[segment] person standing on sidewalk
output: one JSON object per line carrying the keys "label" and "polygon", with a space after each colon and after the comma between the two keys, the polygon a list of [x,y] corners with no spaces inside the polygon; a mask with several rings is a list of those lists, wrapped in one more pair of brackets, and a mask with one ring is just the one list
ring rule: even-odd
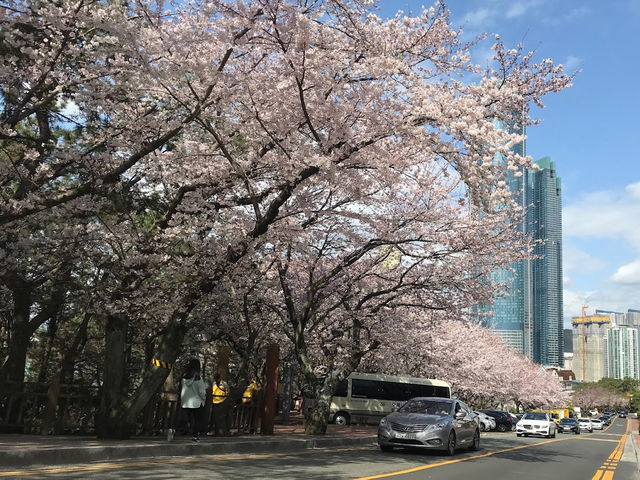
{"label": "person standing on sidewalk", "polygon": [[192,440],[197,443],[200,439],[201,417],[201,412],[204,405],[206,394],[206,385],[200,374],[201,370],[199,359],[193,359],[189,361],[183,380],[182,378],[181,397],[181,404],[184,412],[189,423],[192,435]]}
{"label": "person standing on sidewalk", "polygon": [[225,436],[229,435],[227,400],[229,389],[228,384],[221,379],[220,373],[216,373],[214,379],[214,383],[212,387],[213,405],[213,432],[215,436],[223,435]]}

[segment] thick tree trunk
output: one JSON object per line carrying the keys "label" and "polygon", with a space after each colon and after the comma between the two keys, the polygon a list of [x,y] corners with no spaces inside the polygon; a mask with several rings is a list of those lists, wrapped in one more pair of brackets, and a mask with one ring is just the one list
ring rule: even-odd
{"label": "thick tree trunk", "polygon": [[29,322],[32,303],[31,292],[25,289],[21,289],[13,292],[13,300],[14,304],[12,328],[11,327],[8,349],[8,353],[3,363],[0,367],[0,390],[5,390],[6,381],[12,383],[11,389],[19,388],[24,381],[24,377],[26,361],[30,338],[33,333],[33,328]]}
{"label": "thick tree trunk", "polygon": [[130,425],[125,425],[118,420],[120,410],[126,398],[125,371],[125,355],[128,321],[125,316],[109,315],[106,320],[105,329],[105,351],[104,374],[100,407],[96,422],[96,432],[99,438],[128,438]]}
{"label": "thick tree trunk", "polygon": [[75,361],[80,352],[83,350],[87,340],[87,333],[88,325],[91,315],[85,312],[83,319],[75,334],[71,344],[64,354],[58,375],[54,377],[52,384],[48,392],[48,401],[41,431],[42,434],[50,433],[52,429],[55,434],[59,435],[64,433],[65,425],[65,416],[67,399],[65,397],[59,398],[60,390],[60,385],[73,384],[73,378]]}
{"label": "thick tree trunk", "polygon": [[[148,403],[163,385],[170,371],[166,368],[151,365],[146,371],[140,385],[132,396],[125,398],[124,394],[117,395],[115,383],[106,398],[107,373],[105,371],[105,378],[102,405],[100,418],[96,428],[99,438],[126,439],[135,432],[137,418]],[[180,351],[185,331],[178,318],[173,318],[169,324],[157,350],[155,358],[173,364]],[[120,353],[124,360],[124,345]],[[119,403],[113,403],[115,398],[119,398]],[[115,366],[108,365],[109,370]]]}
{"label": "thick tree trunk", "polygon": [[283,373],[284,380],[283,385],[281,423],[284,425],[288,425],[290,418],[290,411],[292,400],[292,388],[293,378],[295,370],[293,364],[287,359],[284,364]]}
{"label": "thick tree trunk", "polygon": [[307,416],[305,424],[305,434],[312,435],[322,435],[326,434],[330,411],[331,394],[319,393],[313,401],[312,406]]}
{"label": "thick tree trunk", "polygon": [[85,312],[83,319],[74,336],[74,339],[70,346],[65,352],[63,359],[61,363],[60,374],[61,383],[68,384],[73,382],[73,377],[75,361],[87,342],[87,336],[88,324],[91,318],[91,314]]}

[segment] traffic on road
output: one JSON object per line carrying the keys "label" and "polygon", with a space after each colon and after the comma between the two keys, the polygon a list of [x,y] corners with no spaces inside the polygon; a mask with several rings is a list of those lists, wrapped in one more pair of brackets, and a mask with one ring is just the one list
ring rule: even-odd
{"label": "traffic on road", "polygon": [[[557,435],[554,439],[544,435],[518,436],[516,432],[482,431],[477,452],[473,443],[455,449],[455,455],[449,456],[446,451],[399,446],[391,451],[383,451],[375,444],[353,447],[341,447],[285,452],[276,452],[259,454],[199,455],[80,465],[14,472],[10,478],[119,479],[183,478],[200,479],[338,479],[371,480],[384,478],[403,480],[429,479],[440,480],[466,479],[517,480],[561,479],[628,480],[637,478],[638,471],[634,451],[630,444],[628,419],[615,417],[609,426],[588,434]],[[8,472],[0,472],[0,478],[5,477]],[[521,420],[528,421],[525,414]]]}

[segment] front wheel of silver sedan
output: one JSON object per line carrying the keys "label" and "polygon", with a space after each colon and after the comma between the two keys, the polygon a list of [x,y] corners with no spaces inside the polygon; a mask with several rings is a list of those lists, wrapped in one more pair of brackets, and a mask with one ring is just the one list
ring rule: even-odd
{"label": "front wheel of silver sedan", "polygon": [[480,448],[480,434],[479,430],[476,430],[474,434],[473,440],[471,445],[468,450],[474,451],[478,451]]}
{"label": "front wheel of silver sedan", "polygon": [[446,449],[446,453],[448,456],[452,456],[455,454],[456,442],[456,436],[454,431],[451,431],[449,435]]}

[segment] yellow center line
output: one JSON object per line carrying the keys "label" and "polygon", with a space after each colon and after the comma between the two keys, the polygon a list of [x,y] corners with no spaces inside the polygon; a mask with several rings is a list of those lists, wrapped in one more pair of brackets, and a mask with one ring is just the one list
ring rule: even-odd
{"label": "yellow center line", "polygon": [[432,464],[422,465],[403,470],[357,478],[353,480],[371,480],[412,473],[428,469],[462,462],[477,459],[484,458],[503,453],[509,452],[541,445],[572,440],[572,438],[568,438],[564,439],[558,439],[548,440],[531,444],[523,445],[472,456],[445,461]]}
{"label": "yellow center line", "polygon": [[625,443],[629,430],[629,421],[628,418],[625,432],[617,443],[616,447],[606,460],[596,472],[592,478],[592,480],[612,480],[613,476],[623,452]]}
{"label": "yellow center line", "polygon": [[[578,440],[586,440],[608,442],[615,442],[617,445],[609,459],[615,458],[616,463],[621,456],[625,438],[628,431],[628,421],[627,424],[627,430],[620,441],[616,440],[592,438],[572,438],[549,440],[531,444],[524,445],[467,457],[414,467],[408,469],[369,476],[357,478],[353,480],[372,480],[413,473],[424,470],[481,458],[483,458],[503,453],[522,449],[561,441]],[[592,480],[600,480],[601,475],[603,480],[611,480],[613,477],[613,471],[608,471],[598,470]],[[616,434],[607,434],[611,436]]]}

